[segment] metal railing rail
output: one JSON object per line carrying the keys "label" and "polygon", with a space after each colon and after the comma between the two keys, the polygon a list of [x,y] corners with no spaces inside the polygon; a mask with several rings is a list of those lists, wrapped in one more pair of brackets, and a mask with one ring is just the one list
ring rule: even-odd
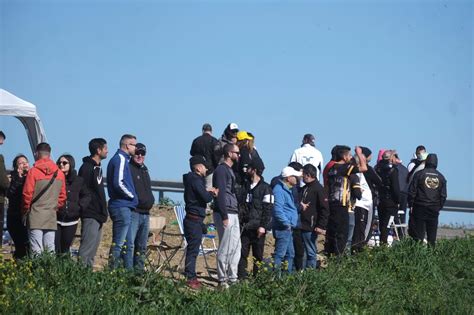
{"label": "metal railing rail", "polygon": [[[151,182],[152,186],[152,190],[158,192],[161,200],[164,196],[164,192],[184,193],[184,186],[182,182],[174,181],[166,181],[154,180]],[[474,213],[474,201],[460,200],[447,200],[444,207],[441,211],[453,212]]]}

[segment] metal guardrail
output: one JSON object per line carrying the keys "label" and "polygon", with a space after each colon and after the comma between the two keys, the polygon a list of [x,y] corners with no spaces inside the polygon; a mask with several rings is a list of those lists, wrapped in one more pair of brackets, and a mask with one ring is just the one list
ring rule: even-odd
{"label": "metal guardrail", "polygon": [[[155,180],[151,182],[153,191],[159,191],[159,198],[162,199],[164,195],[164,192],[184,193],[184,186],[182,182],[172,181],[163,181]],[[470,213],[474,213],[474,201],[456,200],[447,200],[444,207],[441,211],[453,212]]]}

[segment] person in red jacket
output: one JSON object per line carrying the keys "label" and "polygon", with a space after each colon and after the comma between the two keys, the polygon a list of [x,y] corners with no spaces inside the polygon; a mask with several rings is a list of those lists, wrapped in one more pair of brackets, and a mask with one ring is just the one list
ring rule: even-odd
{"label": "person in red jacket", "polygon": [[30,244],[32,253],[36,255],[40,254],[44,251],[55,252],[55,232],[57,229],[57,209],[63,207],[67,198],[65,186],[65,178],[64,173],[60,171],[55,163],[50,158],[51,152],[51,148],[49,144],[45,143],[39,143],[36,148],[35,155],[36,161],[33,167],[28,172],[23,190],[23,215],[26,220],[28,231]]}

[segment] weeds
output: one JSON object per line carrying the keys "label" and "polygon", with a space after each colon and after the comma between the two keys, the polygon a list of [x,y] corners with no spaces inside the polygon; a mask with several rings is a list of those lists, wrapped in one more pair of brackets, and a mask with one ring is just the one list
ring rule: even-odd
{"label": "weeds", "polygon": [[68,314],[112,313],[116,314],[179,313],[201,314],[208,313],[365,313],[373,314],[386,313],[440,313],[473,314],[474,310],[472,296],[474,284],[474,237],[440,241],[435,249],[407,240],[391,248],[376,248],[342,259],[329,258],[327,269],[296,273],[279,278],[272,272],[261,272],[254,278],[234,286],[224,292],[204,289],[197,293],[187,289],[183,283],[177,284],[154,273],[137,274],[120,270],[94,272],[70,259],[45,256],[17,263],[0,259],[0,308],[3,313]]}

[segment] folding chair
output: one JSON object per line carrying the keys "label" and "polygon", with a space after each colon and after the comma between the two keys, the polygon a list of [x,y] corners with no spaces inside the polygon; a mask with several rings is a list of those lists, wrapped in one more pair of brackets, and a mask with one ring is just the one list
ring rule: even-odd
{"label": "folding chair", "polygon": [[[395,216],[390,216],[387,228],[392,229],[397,237],[398,241],[399,239],[400,241],[399,228],[401,233],[400,233],[402,237],[405,237],[407,233],[406,232],[408,225],[407,223],[395,223]],[[400,215],[403,215],[405,212],[402,210],[398,210],[397,214],[398,218],[398,222],[402,222],[400,220]]]}
{"label": "folding chair", "polygon": [[[184,248],[184,235],[182,234],[166,232],[166,219],[163,217],[150,217],[150,229],[151,239],[147,247],[147,253],[146,258],[151,270],[158,273],[168,270],[173,278],[177,278],[173,275],[182,260],[182,257],[179,263],[175,268],[171,265],[172,261],[178,253],[178,252]],[[168,244],[165,240],[165,236],[178,238],[178,244],[174,245]]]}
{"label": "folding chair", "polygon": [[[207,273],[208,273],[209,277],[212,277],[207,259],[207,256],[213,253],[217,253],[217,248],[215,240],[216,235],[210,234],[204,234],[203,237],[200,248],[199,256],[203,256],[205,264]],[[184,238],[184,219],[186,215],[185,208],[184,206],[174,206],[174,210],[180,230]],[[212,243],[211,247],[204,247],[204,243],[207,239]],[[185,248],[187,245],[185,238],[184,240]]]}

